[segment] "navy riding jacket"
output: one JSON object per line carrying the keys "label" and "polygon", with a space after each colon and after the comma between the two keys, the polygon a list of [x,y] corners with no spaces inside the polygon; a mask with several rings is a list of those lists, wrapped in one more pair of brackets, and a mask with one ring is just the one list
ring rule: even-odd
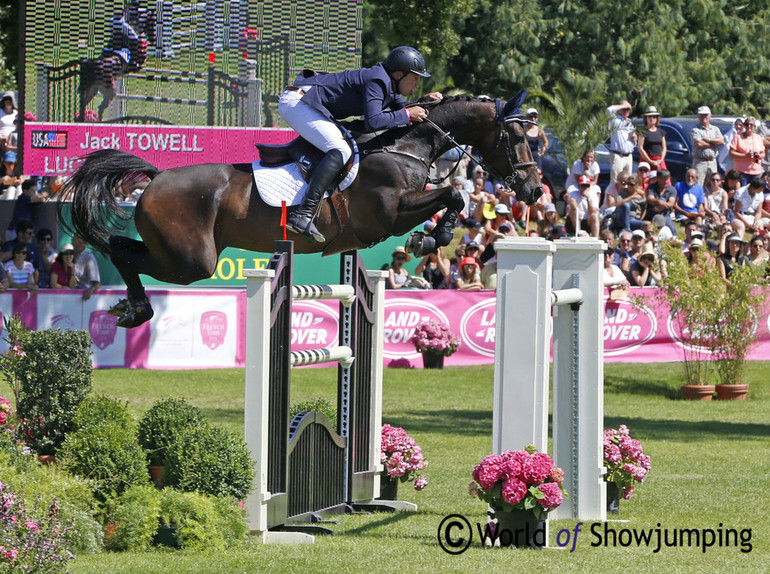
{"label": "navy riding jacket", "polygon": [[363,116],[366,131],[376,131],[409,125],[409,116],[404,108],[406,103],[403,97],[394,90],[392,81],[381,63],[372,67],[333,73],[314,72],[306,70],[299,74],[293,85],[298,87],[309,86],[310,88],[301,100],[331,119],[342,119],[353,116]]}

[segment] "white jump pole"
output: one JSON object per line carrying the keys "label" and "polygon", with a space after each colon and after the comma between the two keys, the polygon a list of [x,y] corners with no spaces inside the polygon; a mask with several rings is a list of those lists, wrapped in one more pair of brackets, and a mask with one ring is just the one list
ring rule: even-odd
{"label": "white jump pole", "polygon": [[571,238],[552,242],[532,237],[498,240],[495,244],[498,262],[494,403],[493,418],[493,453],[521,449],[532,443],[539,451],[548,452],[549,358],[552,324],[554,337],[554,378],[553,455],[555,463],[565,470],[565,487],[570,497],[551,516],[558,518],[577,518],[585,520],[604,520],[606,516],[602,447],[603,413],[603,345],[601,337],[603,306],[601,273],[604,242],[591,238]]}

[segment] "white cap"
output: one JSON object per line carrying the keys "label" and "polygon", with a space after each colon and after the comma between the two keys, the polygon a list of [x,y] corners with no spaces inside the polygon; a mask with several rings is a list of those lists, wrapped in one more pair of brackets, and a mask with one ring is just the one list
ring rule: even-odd
{"label": "white cap", "polygon": [[528,108],[526,112],[526,114],[527,116],[532,115],[539,115],[537,109],[533,108]]}
{"label": "white cap", "polygon": [[645,232],[640,229],[638,229],[634,231],[633,230],[632,237],[638,237],[645,238]]}
{"label": "white cap", "polygon": [[699,115],[710,115],[711,111],[709,107],[707,106],[700,106],[697,111],[698,116]]}
{"label": "white cap", "polygon": [[498,214],[510,214],[511,212],[507,205],[501,203],[496,205],[495,204],[494,211]]}
{"label": "white cap", "polygon": [[651,167],[649,163],[643,161],[639,163],[637,169],[640,169],[645,168],[649,170],[651,169]]}

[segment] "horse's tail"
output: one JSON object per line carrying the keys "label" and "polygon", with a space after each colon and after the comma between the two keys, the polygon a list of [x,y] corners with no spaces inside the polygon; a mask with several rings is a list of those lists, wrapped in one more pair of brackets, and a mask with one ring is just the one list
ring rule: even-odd
{"label": "horse's tail", "polygon": [[[161,171],[150,163],[129,153],[117,150],[106,149],[90,153],[63,186],[61,197],[65,200],[71,200],[72,210],[71,221],[60,217],[65,229],[81,238],[102,253],[109,254],[111,250],[109,243],[109,237],[125,229],[125,222],[131,219],[132,215],[118,205],[115,193],[125,182],[136,177],[140,174],[152,179]],[[61,215],[62,202],[58,207]]]}

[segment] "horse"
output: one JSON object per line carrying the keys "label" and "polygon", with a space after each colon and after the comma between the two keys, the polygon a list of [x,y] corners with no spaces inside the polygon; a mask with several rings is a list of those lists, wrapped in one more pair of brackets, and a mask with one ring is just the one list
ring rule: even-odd
{"label": "horse", "polygon": [[[213,275],[221,252],[228,246],[261,252],[272,252],[273,241],[282,237],[281,209],[267,205],[261,200],[250,171],[228,164],[205,164],[162,170],[127,152],[105,149],[87,155],[67,182],[64,197],[72,197],[72,218],[68,229],[111,259],[127,286],[127,297],[110,309],[121,327],[132,328],[152,318],[153,312],[139,276],[140,272],[165,282],[186,285]],[[428,121],[359,137],[360,162],[358,178],[340,194],[346,203],[349,219],[340,218],[330,202],[322,202],[316,221],[327,242],[316,243],[289,232],[297,253],[321,252],[327,255],[371,246],[391,236],[403,236],[445,207],[447,211],[429,236],[415,231],[407,242],[407,249],[420,256],[450,243],[457,218],[465,203],[461,194],[452,185],[426,189],[429,167],[441,155],[459,143],[469,145],[483,157],[485,169],[507,183],[520,199],[531,205],[543,192],[522,126],[528,121],[517,111],[523,95],[504,102],[483,97],[452,97],[429,106]],[[135,206],[134,219],[141,241],[116,234],[131,216],[118,205],[113,192],[133,177],[151,180]]]}
{"label": "horse", "polygon": [[146,61],[148,45],[155,43],[156,18],[154,10],[141,8],[138,1],[133,0],[123,13],[117,13],[112,23],[112,34],[108,44],[98,58],[86,58],[81,60],[79,91],[80,97],[80,108],[77,120],[87,122],[86,107],[100,91],[103,97],[96,114],[101,122],[103,115],[116,95],[115,78],[140,70]]}

